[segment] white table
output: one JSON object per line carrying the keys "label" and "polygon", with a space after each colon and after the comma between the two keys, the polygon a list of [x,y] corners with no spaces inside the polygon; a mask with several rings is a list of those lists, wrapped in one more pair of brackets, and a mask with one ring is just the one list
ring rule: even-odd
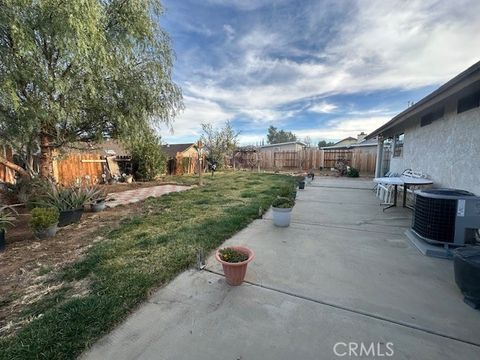
{"label": "white table", "polygon": [[399,177],[387,177],[375,178],[373,181],[376,183],[378,183],[390,185],[394,185],[394,203],[384,208],[383,211],[389,208],[397,206],[398,185],[404,185],[403,202],[403,207],[407,207],[406,202],[406,198],[407,190],[409,186],[417,185],[429,185],[433,184],[433,181],[428,179],[422,178],[416,178],[405,176],[401,176]]}

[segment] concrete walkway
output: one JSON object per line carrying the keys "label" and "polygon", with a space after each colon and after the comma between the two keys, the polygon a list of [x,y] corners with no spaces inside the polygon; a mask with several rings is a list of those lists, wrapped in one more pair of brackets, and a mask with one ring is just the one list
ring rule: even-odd
{"label": "concrete walkway", "polygon": [[424,257],[411,246],[403,233],[410,223],[411,212],[407,209],[395,208],[383,213],[378,200],[371,190],[372,182],[360,179],[319,178],[298,195],[297,204],[294,209],[292,226],[285,229],[273,227],[269,213],[227,241],[225,245],[237,244],[249,246],[256,252],[256,259],[250,264],[247,276],[248,284],[233,288],[226,285],[219,265],[210,257],[207,263],[207,271],[188,270],[158,292],[118,328],[98,342],[83,358],[88,359],[299,359],[376,358],[393,354],[392,359],[480,359],[480,313],[465,305],[453,279],[453,265],[451,261]]}

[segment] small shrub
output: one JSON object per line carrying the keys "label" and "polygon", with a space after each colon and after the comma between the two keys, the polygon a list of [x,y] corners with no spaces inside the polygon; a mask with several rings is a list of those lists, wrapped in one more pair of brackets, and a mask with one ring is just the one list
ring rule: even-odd
{"label": "small shrub", "polygon": [[355,168],[351,167],[350,167],[347,172],[347,176],[350,177],[359,177],[359,170]]}
{"label": "small shrub", "polygon": [[293,207],[295,203],[293,199],[286,197],[278,197],[273,201],[272,206],[276,208],[291,208]]}
{"label": "small shrub", "polygon": [[245,261],[248,259],[248,255],[240,251],[236,250],[233,248],[225,248],[219,250],[219,253],[221,260],[231,263],[237,263]]}
{"label": "small shrub", "polygon": [[162,150],[162,145],[159,137],[154,134],[145,133],[146,134],[130,144],[129,148],[131,152],[133,172],[137,178],[148,181],[154,180],[160,175],[165,172],[167,157]]}
{"label": "small shrub", "polygon": [[46,229],[52,225],[57,224],[59,216],[59,212],[57,208],[51,207],[53,208],[34,208],[31,212],[32,216],[30,222],[30,226],[35,230],[41,230]]}

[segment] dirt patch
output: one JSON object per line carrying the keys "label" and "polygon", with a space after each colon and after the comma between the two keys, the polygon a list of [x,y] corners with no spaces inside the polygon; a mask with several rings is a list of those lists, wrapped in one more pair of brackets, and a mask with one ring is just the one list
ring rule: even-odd
{"label": "dirt patch", "polygon": [[[16,226],[8,231],[6,238],[7,245],[5,250],[0,253],[0,336],[4,336],[25,323],[25,318],[22,323],[15,323],[24,306],[35,302],[63,287],[63,284],[52,283],[51,279],[64,266],[79,259],[94,242],[103,240],[102,234],[107,230],[117,227],[121,220],[141,211],[141,204],[134,204],[127,206],[121,206],[98,213],[85,212],[80,223],[70,225],[59,229],[55,237],[39,241],[35,239],[28,225],[30,215],[25,208],[20,208]],[[78,284],[68,289],[72,296],[83,296],[88,290],[87,284]],[[120,188],[124,190],[133,188],[129,185]],[[143,182],[141,186],[150,185]]]}
{"label": "dirt patch", "polygon": [[129,184],[125,183],[121,183],[105,185],[98,185],[102,188],[109,193],[114,193],[121,192],[134,189],[146,188],[151,187],[162,185],[184,185],[189,183],[183,182],[171,181],[167,178],[162,180],[145,182],[134,182]]}

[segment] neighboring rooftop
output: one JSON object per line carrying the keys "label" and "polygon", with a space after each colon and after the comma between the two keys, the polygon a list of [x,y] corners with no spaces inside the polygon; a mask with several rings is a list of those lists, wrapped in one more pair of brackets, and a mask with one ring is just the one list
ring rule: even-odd
{"label": "neighboring rooftop", "polygon": [[269,144],[261,146],[261,148],[275,147],[282,146],[290,145],[294,144],[298,144],[302,146],[306,146],[306,144],[302,142],[298,141],[290,141],[292,142],[277,143],[273,144]]}
{"label": "neighboring rooftop", "polygon": [[131,154],[127,151],[125,147],[119,140],[110,139],[106,139],[100,143],[86,142],[77,142],[64,149],[66,153],[72,153],[80,151],[82,152],[101,153],[102,155],[123,156],[127,156]]}
{"label": "neighboring rooftop", "polygon": [[170,144],[162,145],[162,150],[171,158],[176,157],[177,153],[179,153],[183,152],[187,150],[195,144],[193,143],[185,143],[181,144]]}
{"label": "neighboring rooftop", "polygon": [[325,150],[332,149],[349,149],[358,147],[362,147],[377,146],[377,140],[378,139],[374,138],[373,139],[363,140],[361,142],[348,144],[344,145],[341,144],[324,147],[321,148]]}
{"label": "neighboring rooftop", "polygon": [[366,140],[365,141],[366,135],[363,131],[361,133],[357,135],[357,138],[352,137],[348,137],[344,139],[339,141],[333,145],[324,147],[321,148],[323,149],[348,149],[356,147],[377,146],[377,141],[375,138]]}

